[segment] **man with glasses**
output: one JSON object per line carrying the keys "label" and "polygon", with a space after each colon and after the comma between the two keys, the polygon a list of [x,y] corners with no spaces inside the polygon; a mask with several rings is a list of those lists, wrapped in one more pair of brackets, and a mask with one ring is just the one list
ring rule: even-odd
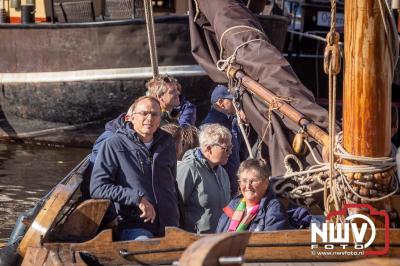
{"label": "man with glasses", "polygon": [[233,97],[226,86],[222,85],[217,85],[213,91],[211,97],[211,102],[212,106],[209,112],[206,117],[202,122],[202,125],[206,124],[215,123],[219,124],[227,128],[231,132],[232,136],[232,143],[233,147],[230,155],[226,165],[223,166],[227,172],[229,176],[231,188],[231,195],[234,196],[238,192],[238,188],[236,174],[240,164],[240,156],[239,154],[240,144],[242,141],[242,137],[238,127],[237,120],[235,115],[235,111],[233,103]]}
{"label": "man with glasses", "polygon": [[163,235],[165,226],[179,226],[179,218],[177,194],[175,189],[176,163],[175,142],[169,134],[159,129],[161,112],[160,103],[154,97],[145,96],[136,100],[130,108],[131,112],[125,118],[126,122],[112,136],[105,140],[99,151],[93,168],[90,185],[90,193],[93,198],[110,199],[114,205],[119,221],[119,240],[126,240],[141,239]]}
{"label": "man with glasses", "polygon": [[187,151],[181,161],[178,162],[177,181],[179,190],[183,202],[184,216],[183,228],[188,231],[196,233],[213,233],[217,226],[218,220],[222,212],[222,208],[227,205],[230,199],[230,184],[228,175],[221,165],[225,165],[232,150],[231,139],[231,134],[227,128],[217,124],[209,124],[201,127],[199,135],[199,141],[200,147]]}

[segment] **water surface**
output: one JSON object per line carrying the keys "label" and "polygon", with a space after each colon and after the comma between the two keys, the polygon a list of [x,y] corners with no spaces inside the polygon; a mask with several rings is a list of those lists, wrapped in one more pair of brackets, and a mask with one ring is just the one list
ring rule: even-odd
{"label": "water surface", "polygon": [[26,145],[0,142],[0,246],[7,241],[17,218],[19,213],[29,209],[67,174],[89,153],[88,149]]}

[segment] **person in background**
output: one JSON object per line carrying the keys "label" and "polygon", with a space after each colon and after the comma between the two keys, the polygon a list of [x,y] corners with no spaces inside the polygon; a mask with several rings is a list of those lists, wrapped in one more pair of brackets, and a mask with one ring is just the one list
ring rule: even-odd
{"label": "person in background", "polygon": [[146,87],[148,91],[147,94],[154,97],[158,99],[161,105],[162,110],[161,125],[169,123],[173,123],[178,124],[181,126],[188,125],[194,125],[196,118],[196,109],[194,105],[184,99],[183,94],[181,97],[181,86],[178,81],[174,78],[168,75],[160,75],[157,77],[152,79],[146,83]]}
{"label": "person in background", "polygon": [[248,231],[253,232],[262,231],[279,230],[288,228],[288,218],[284,207],[276,197],[269,185],[269,179],[270,171],[267,165],[262,161],[254,159],[249,159],[242,162],[238,170],[238,181],[241,194],[230,201],[229,205],[224,208],[224,212],[220,217],[216,232],[237,232]]}
{"label": "person in background", "polygon": [[182,87],[179,83],[178,89],[180,93],[179,100],[180,98],[180,106],[174,109],[173,112],[177,113],[179,114],[178,121],[178,122],[181,127],[190,126],[195,126],[197,114],[197,107],[192,103],[187,100],[182,91]]}
{"label": "person in background", "polygon": [[[198,129],[194,126],[186,126],[182,128],[182,156],[186,153],[186,151],[199,147],[198,133]],[[178,161],[182,159],[182,157],[178,157]]]}
{"label": "person in background", "polygon": [[219,218],[222,213],[222,208],[230,201],[230,184],[228,175],[221,165],[226,163],[231,151],[231,133],[224,127],[217,124],[210,124],[202,127],[199,134],[199,141],[200,147],[187,151],[181,161],[178,162],[177,178],[178,188],[183,202],[184,216],[184,223],[183,228],[189,232],[200,233],[211,233],[215,231]]}
{"label": "person in background", "polygon": [[170,123],[162,126],[161,125],[161,129],[170,134],[173,138],[175,142],[175,146],[176,156],[177,159],[181,158],[183,154],[182,153],[183,150],[182,145],[182,135],[183,129],[179,126],[175,124]]}
{"label": "person in background", "polygon": [[110,137],[104,141],[100,148],[93,168],[90,185],[90,193],[93,198],[110,199],[114,205],[118,217],[119,227],[119,240],[126,240],[143,239],[151,237],[164,235],[165,226],[179,226],[179,220],[178,199],[174,184],[176,175],[176,162],[175,142],[169,134],[159,129],[161,113],[160,103],[155,97],[145,96],[136,100],[131,107],[132,111],[130,115],[125,118],[126,122]]}
{"label": "person in background", "polygon": [[235,111],[233,103],[233,97],[226,86],[222,85],[217,85],[213,91],[211,97],[211,102],[212,106],[209,112],[206,117],[202,122],[201,125],[216,123],[225,127],[231,132],[232,136],[232,146],[233,146],[231,154],[226,165],[223,166],[229,175],[231,188],[231,195],[232,197],[236,195],[238,191],[237,179],[236,174],[239,167],[240,161],[239,151],[241,139],[242,139],[239,130],[237,122],[235,115]]}

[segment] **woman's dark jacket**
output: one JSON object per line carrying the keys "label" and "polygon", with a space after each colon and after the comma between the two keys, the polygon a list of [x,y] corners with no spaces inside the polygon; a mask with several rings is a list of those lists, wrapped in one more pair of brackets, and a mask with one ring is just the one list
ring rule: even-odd
{"label": "woman's dark jacket", "polygon": [[[260,204],[260,208],[256,216],[252,221],[250,225],[247,230],[251,232],[266,231],[280,230],[284,229],[288,229],[288,219],[284,207],[276,197],[272,190],[269,188],[265,196],[261,200]],[[227,207],[224,208],[224,212],[221,216],[217,227],[216,232],[227,232],[231,221],[231,218],[236,208],[244,196],[240,195],[231,200]]]}
{"label": "woman's dark jacket", "polygon": [[[177,194],[174,183],[176,176],[176,165],[177,161],[176,157],[174,140],[169,134],[159,129],[155,133],[150,150],[142,143],[137,135],[131,128],[130,123],[126,123],[122,128],[118,129],[114,135],[105,140],[98,153],[92,173],[90,185],[90,193],[93,198],[103,198],[112,200],[114,204],[122,228],[143,228],[149,230],[156,236],[163,235],[165,226],[179,226],[179,218]],[[141,197],[145,197],[154,207],[157,213],[156,220],[153,224],[149,223],[144,223],[143,219],[139,217],[141,213],[138,207]]]}

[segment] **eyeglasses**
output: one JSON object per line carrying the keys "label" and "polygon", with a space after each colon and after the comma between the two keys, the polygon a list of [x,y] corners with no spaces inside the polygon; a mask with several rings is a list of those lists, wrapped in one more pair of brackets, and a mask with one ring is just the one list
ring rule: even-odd
{"label": "eyeglasses", "polygon": [[240,185],[248,185],[246,184],[255,185],[260,183],[264,180],[257,178],[255,179],[239,179],[238,182]]}
{"label": "eyeglasses", "polygon": [[212,146],[217,146],[219,147],[227,153],[231,151],[233,147],[232,145],[229,145],[225,147],[225,146],[219,144],[215,144]]}
{"label": "eyeglasses", "polygon": [[177,83],[177,80],[174,78],[170,76],[166,75],[165,76],[161,76],[161,79],[165,82],[170,83],[175,82],[173,83]]}
{"label": "eyeglasses", "polygon": [[153,117],[159,117],[161,114],[158,112],[145,111],[141,111],[139,112],[135,112],[132,114],[136,114],[142,117],[147,118],[150,114]]}

